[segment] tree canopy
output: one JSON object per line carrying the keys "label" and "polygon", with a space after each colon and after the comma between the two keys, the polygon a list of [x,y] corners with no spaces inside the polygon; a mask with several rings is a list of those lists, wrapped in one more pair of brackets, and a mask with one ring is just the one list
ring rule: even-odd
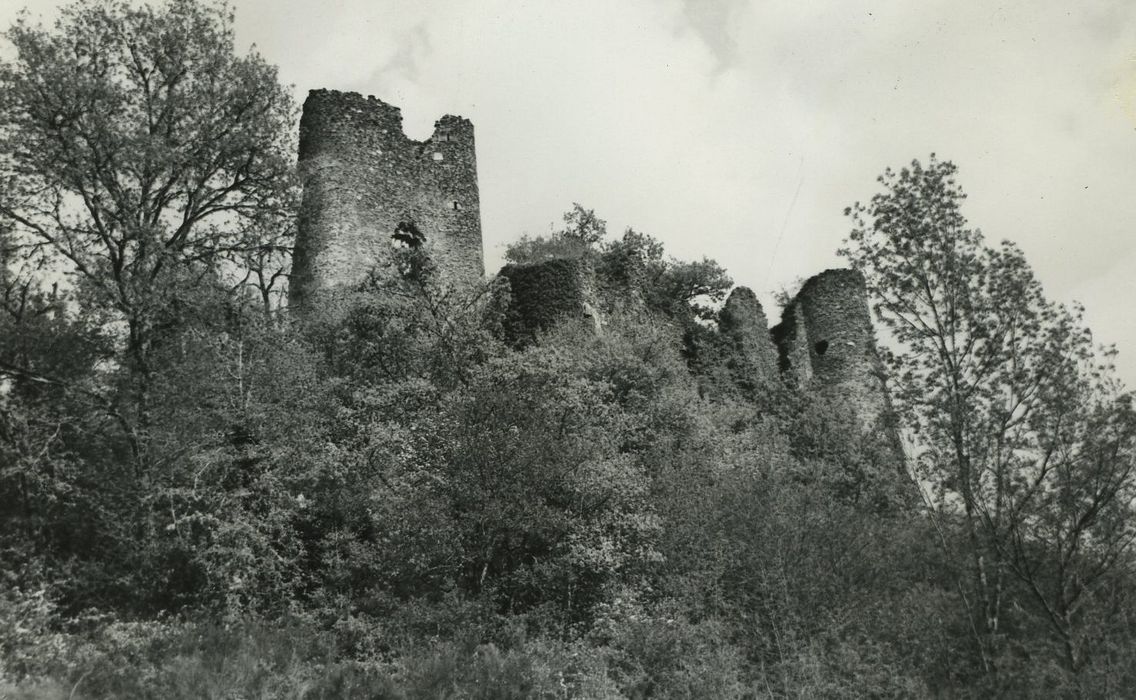
{"label": "tree canopy", "polygon": [[66,6],[50,30],[22,18],[5,33],[16,52],[14,59],[0,66],[0,225],[8,231],[5,263],[11,271],[49,270],[70,282],[65,289],[88,317],[100,316],[106,329],[121,324],[119,363],[128,373],[132,405],[126,411],[138,444],[144,441],[156,347],[164,328],[184,317],[186,308],[197,303],[197,288],[257,280],[266,295],[281,281],[290,234],[295,108],[289,90],[279,84],[275,69],[254,53],[239,57],[234,50],[231,13],[225,5],[176,0],[154,7],[102,0]]}
{"label": "tree canopy", "polygon": [[[1112,348],[1097,348],[1079,307],[1067,307],[1048,300],[1020,249],[1007,240],[993,248],[966,222],[961,206],[966,197],[956,180],[956,165],[932,157],[926,165],[916,161],[897,172],[888,169],[880,179],[884,191],[845,210],[854,226],[842,254],[866,277],[878,318],[893,340],[890,368],[895,397],[916,448],[915,475],[925,487],[928,505],[946,527],[958,523],[966,535],[969,564],[963,601],[973,621],[975,641],[984,668],[993,674],[1005,652],[1006,613],[1014,602],[1038,606],[1061,648],[1064,662],[1073,672],[1082,668],[1095,643],[1089,639],[1107,605],[1101,600],[1113,568],[1130,566],[1131,546],[1136,535],[1136,438],[1132,399],[1111,373]],[[1015,597],[1007,578],[1017,577],[1027,593]]]}

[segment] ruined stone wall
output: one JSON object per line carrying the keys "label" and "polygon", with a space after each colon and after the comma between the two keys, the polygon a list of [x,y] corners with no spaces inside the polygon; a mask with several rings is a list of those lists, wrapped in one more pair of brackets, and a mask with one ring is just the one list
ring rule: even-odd
{"label": "ruined stone wall", "polygon": [[420,143],[404,135],[400,109],[372,97],[327,90],[312,90],[305,102],[300,127],[299,169],[304,190],[291,285],[291,303],[301,309],[322,291],[361,282],[371,269],[389,262],[396,245],[419,245],[427,253],[443,279],[457,282],[476,280],[483,275],[482,241],[473,126],[467,119],[446,115],[436,122],[432,137]]}
{"label": "ruined stone wall", "polygon": [[505,324],[506,337],[510,342],[522,344],[531,340],[539,333],[549,330],[561,321],[581,320],[588,323],[598,332],[601,326],[596,295],[594,272],[585,260],[577,258],[556,258],[533,263],[506,265],[498,274],[510,282],[511,302]]}
{"label": "ruined stone wall", "polygon": [[755,386],[762,386],[773,380],[778,374],[778,362],[777,353],[771,338],[767,320],[762,307],[755,294],[749,288],[739,286],[732,291],[718,315],[719,331],[730,347],[729,369],[741,375],[746,383]]}
{"label": "ruined stone wall", "polygon": [[890,422],[891,408],[885,385],[883,368],[878,356],[863,277],[854,270],[833,269],[810,278],[785,310],[782,321],[772,332],[778,348],[780,368],[797,386],[813,388],[823,395],[851,403],[866,429],[878,427],[881,421]]}

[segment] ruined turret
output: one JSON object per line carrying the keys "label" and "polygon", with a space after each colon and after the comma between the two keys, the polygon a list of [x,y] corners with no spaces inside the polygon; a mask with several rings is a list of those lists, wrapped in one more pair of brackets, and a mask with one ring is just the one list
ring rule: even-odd
{"label": "ruined turret", "polygon": [[755,294],[748,287],[737,287],[730,294],[718,315],[719,331],[732,349],[728,363],[736,376],[748,385],[761,386],[777,376],[777,354],[771,339],[766,316]]}
{"label": "ruined turret", "polygon": [[590,264],[582,258],[562,257],[530,263],[508,264],[498,274],[510,283],[511,302],[505,323],[505,331],[508,341],[521,345],[564,321],[579,321],[587,323],[597,333],[601,331],[602,322],[599,315],[595,276]]}
{"label": "ruined turret", "polygon": [[[843,269],[832,269],[810,278],[783,312],[782,322],[771,331],[777,347],[781,372],[796,386],[814,390],[822,396],[849,404],[855,411],[865,431],[895,425],[885,384],[885,374],[877,351],[863,276],[858,271]],[[898,446],[898,435],[892,435],[893,442]]]}
{"label": "ruined turret", "polygon": [[300,127],[299,171],[304,189],[290,289],[291,305],[305,313],[319,307],[321,294],[362,282],[370,271],[388,265],[398,247],[414,247],[427,255],[441,279],[455,282],[474,281],[483,275],[482,240],[473,126],[467,119],[446,115],[436,122],[432,136],[421,143],[404,135],[400,109],[372,97],[327,90],[312,90],[305,102]]}

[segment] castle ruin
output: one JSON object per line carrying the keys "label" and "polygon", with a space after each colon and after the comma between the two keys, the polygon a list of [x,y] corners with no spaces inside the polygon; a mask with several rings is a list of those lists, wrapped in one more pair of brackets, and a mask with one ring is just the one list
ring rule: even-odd
{"label": "castle ruin", "polygon": [[[305,102],[300,128],[299,167],[303,185],[303,199],[290,291],[291,305],[305,315],[322,310],[335,290],[359,285],[371,272],[391,262],[395,248],[411,247],[426,253],[442,281],[473,282],[484,276],[480,213],[473,126],[467,119],[446,115],[436,122],[434,135],[420,143],[404,135],[400,109],[369,96],[314,89]],[[718,330],[733,373],[753,388],[780,378],[796,390],[809,390],[854,408],[864,431],[885,429],[900,455],[881,363],[878,357],[863,278],[852,270],[828,270],[808,280],[784,311],[782,321],[770,331],[760,303],[749,288],[735,287],[718,315]],[[512,305],[506,331],[514,340],[530,338],[566,318],[589,321],[598,331],[601,327],[593,272],[580,260],[565,258],[504,267],[499,274],[512,285]]]}
{"label": "castle ruin", "polygon": [[602,325],[593,270],[582,259],[565,257],[524,264],[508,264],[499,271],[499,276],[508,280],[511,293],[511,307],[505,321],[505,333],[511,342],[520,342],[530,340],[565,319],[575,319],[588,322],[598,332]]}
{"label": "castle ruin", "polygon": [[783,312],[781,322],[770,331],[778,350],[780,372],[793,386],[814,388],[823,396],[848,403],[859,417],[863,431],[873,430],[890,421],[892,410],[886,387],[884,370],[878,354],[864,280],[859,272],[846,269],[830,269],[807,280]]}
{"label": "castle ruin", "polygon": [[303,196],[290,288],[290,304],[305,314],[322,307],[321,295],[362,282],[368,273],[389,263],[397,247],[418,248],[427,255],[444,280],[476,281],[484,275],[480,213],[473,127],[467,119],[448,115],[437,121],[431,138],[418,143],[404,134],[400,109],[369,96],[326,90],[312,90],[304,104],[300,127],[299,166]]}
{"label": "castle ruin", "polygon": [[758,387],[768,384],[778,376],[777,352],[771,338],[767,320],[762,307],[753,291],[746,287],[740,286],[732,290],[718,315],[718,329],[730,349],[735,362],[751,386]]}

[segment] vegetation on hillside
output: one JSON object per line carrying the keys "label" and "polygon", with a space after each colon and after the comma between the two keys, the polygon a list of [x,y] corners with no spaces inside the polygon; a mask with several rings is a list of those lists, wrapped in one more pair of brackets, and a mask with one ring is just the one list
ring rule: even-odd
{"label": "vegetation on hillside", "polygon": [[636,304],[610,304],[603,334],[568,322],[518,348],[502,341],[509,292],[497,282],[461,287],[436,278],[413,249],[349,293],[335,317],[294,325],[279,293],[292,229],[294,106],[260,57],[235,55],[227,9],[189,0],[144,9],[106,0],[71,6],[52,30],[19,23],[7,33],[17,57],[0,71],[0,697],[590,698],[1119,697],[1136,688],[1133,554],[1136,415],[1075,310],[1048,301],[1017,248],[990,248],[962,217],[954,165],[933,159],[883,176],[881,194],[854,208],[846,256],[865,276],[891,345],[891,384],[910,443],[911,480],[887,467],[847,407],[773,382],[743,381],[707,359],[719,302],[732,284],[717,263],[672,261],[659,241],[632,230],[613,240],[595,213],[576,205],[559,233],[513,245],[510,262],[587,258],[602,289]]}

